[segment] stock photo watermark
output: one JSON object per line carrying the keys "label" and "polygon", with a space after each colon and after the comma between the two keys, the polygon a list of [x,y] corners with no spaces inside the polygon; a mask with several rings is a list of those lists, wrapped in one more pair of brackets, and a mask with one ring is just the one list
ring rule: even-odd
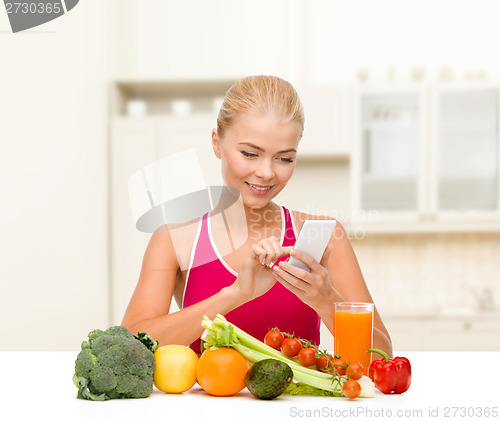
{"label": "stock photo watermark", "polygon": [[4,0],[5,10],[9,19],[12,31],[14,33],[20,32],[31,28],[39,26],[55,19],[63,15],[71,10],[78,4],[79,0],[36,0],[18,1]]}
{"label": "stock photo watermark", "polygon": [[[346,236],[351,240],[362,240],[366,235],[366,231],[362,225],[366,223],[373,223],[379,220],[379,216],[378,211],[374,210],[356,212],[346,211],[337,211],[335,210],[327,211],[315,209],[313,206],[306,208],[303,212],[308,214],[315,215],[314,219],[330,218],[334,218],[339,221],[345,226],[345,230],[338,230],[334,231],[333,238],[339,240]],[[271,209],[263,212],[259,212],[251,209],[250,212],[249,225],[248,229],[250,235],[254,230],[258,233],[263,222],[270,224],[274,222],[279,222],[281,215],[277,216]],[[280,238],[281,228],[277,228],[270,235]],[[318,238],[323,233],[317,232]]]}
{"label": "stock photo watermark", "polygon": [[423,408],[408,409],[386,408],[372,408],[365,406],[357,406],[349,408],[333,408],[328,406],[324,406],[317,408],[300,408],[292,405],[289,410],[289,417],[293,419],[366,419],[385,419],[389,418],[398,419],[440,418],[461,419],[480,418],[491,419],[499,417],[499,407],[495,406],[431,406]]}

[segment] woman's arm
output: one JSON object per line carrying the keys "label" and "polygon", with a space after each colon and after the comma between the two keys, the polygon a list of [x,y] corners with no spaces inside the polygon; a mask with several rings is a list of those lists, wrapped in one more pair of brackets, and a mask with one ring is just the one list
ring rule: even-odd
{"label": "woman's arm", "polygon": [[201,323],[204,314],[213,319],[219,313],[223,315],[268,291],[276,281],[267,265],[288,253],[291,247],[280,248],[278,239],[274,237],[266,238],[253,245],[247,254],[240,271],[234,283],[207,299],[169,315],[170,304],[174,293],[176,278],[179,273],[179,265],[170,234],[167,229],[167,233],[153,234],[146,250],[139,280],[121,324],[133,332],[145,331],[161,343],[159,345],[172,344],[181,344],[188,345],[200,337],[203,330]]}
{"label": "woman's arm", "polygon": [[169,314],[170,305],[173,297],[176,279],[179,272],[179,265],[169,231],[165,233],[153,234],[146,250],[138,283],[127,308],[121,324],[135,334],[140,331],[145,331],[161,343],[159,345],[174,344],[181,344],[188,345],[200,337],[203,330],[201,323],[204,314],[212,318],[218,313],[226,314],[240,304],[234,290],[230,288],[225,288],[213,296],[203,301],[174,313]]}
{"label": "woman's arm", "polygon": [[[369,302],[374,303],[367,286],[354,251],[348,237],[347,233],[341,224],[337,223],[332,241],[334,246],[333,251],[328,263],[328,268],[332,285],[343,298],[347,302]],[[392,358],[392,343],[388,332],[375,305],[374,321],[373,344],[374,348],[385,350]],[[332,305],[331,312],[324,321],[329,330],[334,334],[333,327],[333,307]]]}
{"label": "woman's arm", "polygon": [[[277,278],[282,284],[315,310],[333,335],[334,333],[334,303],[346,301],[374,303],[365,282],[356,257],[345,230],[340,223],[337,223],[334,233],[321,262],[319,264],[310,257],[303,253],[292,251],[298,259],[303,261],[311,270],[310,274],[283,261],[276,270]],[[392,356],[392,345],[389,334],[375,306],[373,346],[383,350]]]}
{"label": "woman's arm", "polygon": [[[356,302],[373,302],[354,251],[348,237],[347,233],[341,224],[338,222],[332,239],[333,251],[330,256],[327,267],[330,275],[330,279],[334,292],[332,293],[333,301],[329,300],[332,304],[320,309],[321,314],[318,313],[329,330],[334,335],[333,321],[334,311],[333,302],[337,301]],[[392,343],[388,332],[375,306],[373,340],[373,347],[384,350],[392,357]]]}

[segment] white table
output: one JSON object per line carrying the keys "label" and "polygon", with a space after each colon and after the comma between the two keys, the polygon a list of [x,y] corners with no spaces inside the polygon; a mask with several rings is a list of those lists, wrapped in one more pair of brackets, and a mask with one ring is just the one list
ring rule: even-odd
{"label": "white table", "polygon": [[[1,362],[0,401],[4,420],[80,420],[84,421],[107,420],[119,421],[124,420],[182,420],[211,421],[226,420],[279,421],[283,420],[386,419],[439,419],[446,420],[475,418],[483,420],[500,419],[500,403],[498,382],[500,371],[500,353],[472,352],[415,352],[398,354],[408,357],[412,364],[413,377],[410,389],[404,395],[384,395],[377,391],[374,398],[351,401],[344,398],[293,396],[283,396],[271,401],[262,401],[253,397],[246,389],[233,397],[212,397],[196,386],[181,395],[169,395],[155,389],[152,395],[145,399],[128,399],[99,402],[76,399],[77,390],[72,381],[76,352],[0,352]],[[483,365],[493,368],[483,369]]]}

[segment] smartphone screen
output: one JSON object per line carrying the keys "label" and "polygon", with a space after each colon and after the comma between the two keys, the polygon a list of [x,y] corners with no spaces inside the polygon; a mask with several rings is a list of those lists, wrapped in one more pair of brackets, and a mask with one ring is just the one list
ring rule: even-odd
{"label": "smartphone screen", "polygon": [[[295,244],[294,248],[307,254],[314,258],[319,263],[330,240],[336,225],[336,221],[327,219],[317,220],[319,219],[311,219],[304,221],[297,240]],[[290,263],[307,271],[310,272],[310,268],[302,262],[290,256]]]}

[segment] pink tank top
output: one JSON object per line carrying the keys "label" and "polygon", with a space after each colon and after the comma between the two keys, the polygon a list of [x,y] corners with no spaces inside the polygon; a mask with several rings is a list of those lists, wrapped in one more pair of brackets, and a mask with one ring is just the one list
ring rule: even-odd
{"label": "pink tank top", "polygon": [[[316,312],[278,282],[265,294],[245,304],[226,314],[227,320],[231,322],[259,340],[263,341],[265,335],[272,327],[277,327],[284,332],[292,333],[317,345],[320,341],[320,319]],[[223,259],[216,247],[211,234],[210,219],[206,213],[199,224],[197,236],[194,244],[187,275],[182,307],[188,307],[210,297],[218,292],[223,288],[232,284],[236,278],[237,274]],[[285,208],[281,206],[282,224],[281,246],[290,246],[295,244],[296,238],[291,213]],[[195,352],[200,353],[200,338],[190,345]],[[286,256],[279,260],[286,260]]]}

